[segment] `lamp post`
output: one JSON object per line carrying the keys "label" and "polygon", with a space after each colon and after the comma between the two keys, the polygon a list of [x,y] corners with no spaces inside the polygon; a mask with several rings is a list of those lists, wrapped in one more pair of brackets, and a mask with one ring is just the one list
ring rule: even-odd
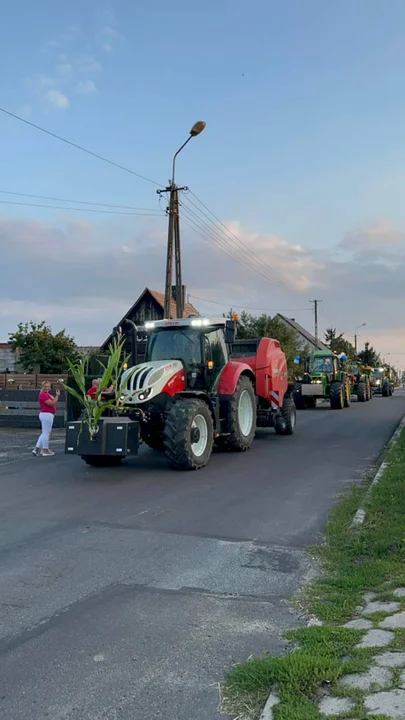
{"label": "lamp post", "polygon": [[355,354],[357,357],[357,330],[362,327],[367,325],[365,324],[367,323],[363,323],[361,324],[355,328],[354,341]]}
{"label": "lamp post", "polygon": [[176,301],[176,316],[181,318],[183,314],[182,275],[180,235],[179,210],[179,202],[178,195],[179,191],[188,189],[184,187],[180,188],[175,184],[176,159],[179,154],[192,138],[200,134],[204,129],[207,124],[203,121],[198,121],[192,127],[190,131],[189,136],[173,156],[172,169],[172,174],[170,185],[163,190],[157,190],[158,194],[165,192],[170,192],[169,199],[168,214],[169,218],[168,227],[168,236],[165,285],[164,316],[169,320],[171,313],[172,287],[172,273],[173,249],[175,257]]}

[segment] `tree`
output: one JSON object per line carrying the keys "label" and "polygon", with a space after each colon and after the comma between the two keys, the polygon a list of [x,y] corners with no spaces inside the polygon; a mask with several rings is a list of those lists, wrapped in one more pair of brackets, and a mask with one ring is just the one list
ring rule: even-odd
{"label": "tree", "polygon": [[345,338],[343,333],[337,334],[336,328],[328,328],[325,333],[324,337],[326,345],[334,352],[339,355],[342,352],[346,354],[349,359],[354,359],[355,355],[355,349],[353,345],[347,340]]}
{"label": "tree", "polygon": [[[273,338],[279,341],[282,349],[286,356],[289,374],[291,378],[300,372],[300,367],[294,363],[294,358],[298,355],[306,355],[306,349],[300,349],[299,339],[296,332],[285,324],[280,318],[274,317],[272,318],[265,314],[256,317],[246,312],[242,312],[240,318],[237,337],[241,339],[268,337]],[[233,318],[233,311],[231,310],[227,317]]]}
{"label": "tree", "polygon": [[12,347],[18,354],[18,361],[27,373],[37,368],[40,374],[55,374],[67,372],[69,365],[68,360],[76,362],[79,355],[74,339],[66,334],[65,329],[54,335],[50,327],[46,325],[44,321],[37,324],[31,321],[30,323],[19,323],[15,332],[9,335],[9,341]]}
{"label": "tree", "polygon": [[369,342],[365,342],[365,346],[363,351],[359,352],[358,357],[361,364],[366,365],[373,367],[377,367],[381,365],[381,361],[379,355],[372,346],[371,347]]}

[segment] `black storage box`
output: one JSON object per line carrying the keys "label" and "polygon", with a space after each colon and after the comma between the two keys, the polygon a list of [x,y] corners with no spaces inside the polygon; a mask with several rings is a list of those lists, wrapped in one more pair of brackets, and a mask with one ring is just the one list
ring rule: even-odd
{"label": "black storage box", "polygon": [[106,417],[100,419],[98,432],[93,441],[90,438],[87,424],[80,421],[68,422],[66,428],[65,453],[69,454],[106,456],[120,456],[137,455],[139,447],[139,422],[130,419],[126,417]]}

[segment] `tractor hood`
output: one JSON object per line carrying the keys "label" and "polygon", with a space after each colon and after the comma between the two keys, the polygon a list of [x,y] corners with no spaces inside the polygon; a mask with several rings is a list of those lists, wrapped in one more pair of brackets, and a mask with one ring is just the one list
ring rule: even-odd
{"label": "tractor hood", "polygon": [[164,392],[170,395],[185,389],[186,385],[185,372],[183,365],[180,360],[164,360],[160,361],[147,362],[129,369],[123,373],[121,383],[121,401],[125,404],[137,405],[143,403]]}

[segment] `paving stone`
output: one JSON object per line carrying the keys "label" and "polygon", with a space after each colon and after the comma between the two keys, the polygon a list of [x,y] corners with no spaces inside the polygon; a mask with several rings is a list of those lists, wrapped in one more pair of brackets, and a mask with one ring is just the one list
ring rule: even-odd
{"label": "paving stone", "polygon": [[366,634],[363,639],[356,647],[359,649],[377,647],[385,647],[393,641],[395,636],[393,632],[383,630],[371,629]]}
{"label": "paving stone", "polygon": [[405,628],[405,611],[402,611],[390,616],[386,618],[381,622],[379,624],[380,627],[386,629],[396,629]]}
{"label": "paving stone", "polygon": [[373,661],[380,667],[385,667],[398,668],[405,667],[405,652],[394,652],[388,651],[384,653],[373,657]]}
{"label": "paving stone", "polygon": [[395,601],[388,602],[378,601],[368,603],[364,609],[361,614],[363,615],[370,615],[379,612],[393,613],[398,611],[400,608],[400,604]]}
{"label": "paving stone", "polygon": [[384,715],[394,720],[404,720],[405,716],[405,691],[400,689],[398,690],[386,691],[366,696],[364,700],[364,704],[367,711],[376,715]]}
{"label": "paving stone", "polygon": [[269,697],[266,703],[265,707],[261,716],[259,720],[273,720],[274,717],[273,712],[273,707],[280,703],[280,699],[276,695],[272,693]]}
{"label": "paving stone", "polygon": [[392,671],[386,667],[372,667],[368,672],[352,674],[344,676],[339,682],[340,685],[366,691],[390,688],[392,685]]}
{"label": "paving stone", "polygon": [[343,627],[351,629],[360,630],[367,630],[373,627],[373,623],[369,620],[363,619],[355,619],[346,623]]}
{"label": "paving stone", "polygon": [[351,700],[347,698],[339,698],[327,697],[322,700],[319,705],[319,710],[327,717],[335,717],[340,715],[344,713],[350,712],[353,708],[355,703]]}
{"label": "paving stone", "polygon": [[394,596],[402,598],[403,597],[405,597],[405,588],[398,588],[393,592]]}
{"label": "paving stone", "polygon": [[368,603],[374,600],[377,596],[378,595],[374,592],[373,592],[369,591],[371,592],[367,592],[364,594],[364,598],[366,602],[367,603]]}

